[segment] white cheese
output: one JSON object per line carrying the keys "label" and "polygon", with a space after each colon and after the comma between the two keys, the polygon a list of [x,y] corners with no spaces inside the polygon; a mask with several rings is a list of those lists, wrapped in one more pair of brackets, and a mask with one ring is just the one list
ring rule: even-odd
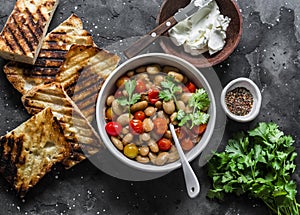
{"label": "white cheese", "polygon": [[226,36],[226,31],[229,25],[230,18],[224,16],[220,13],[219,8],[217,4],[214,0],[207,4],[206,6],[202,7],[203,3],[203,0],[197,0],[193,3],[197,6],[200,7],[198,11],[190,17],[180,22],[171,29],[169,30],[169,34],[172,41],[178,46],[183,45],[185,51],[193,55],[198,55],[208,51],[210,55],[211,55],[219,51],[224,48]]}

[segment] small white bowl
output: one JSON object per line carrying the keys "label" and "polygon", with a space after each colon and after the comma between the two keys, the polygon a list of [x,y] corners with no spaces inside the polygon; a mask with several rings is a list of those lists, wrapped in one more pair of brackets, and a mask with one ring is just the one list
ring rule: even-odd
{"label": "small white bowl", "polygon": [[[233,80],[226,85],[221,94],[221,104],[227,116],[232,119],[239,122],[247,122],[251,121],[256,118],[260,111],[260,110],[262,99],[261,93],[257,85],[251,80],[247,78],[242,77]],[[229,110],[226,104],[225,99],[226,94],[231,91],[238,87],[242,87],[247,89],[248,90],[249,90],[253,97],[253,105],[250,112],[244,116],[240,116],[233,113]]]}

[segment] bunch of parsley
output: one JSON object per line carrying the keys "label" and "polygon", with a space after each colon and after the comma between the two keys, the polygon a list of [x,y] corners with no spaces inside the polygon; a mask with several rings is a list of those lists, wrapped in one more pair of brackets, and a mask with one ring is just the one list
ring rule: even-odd
{"label": "bunch of parsley", "polygon": [[281,215],[299,215],[300,207],[296,200],[297,185],[291,178],[296,168],[294,161],[297,155],[293,145],[294,141],[291,136],[284,135],[284,133],[278,129],[278,125],[274,123],[259,123],[256,128],[245,133],[239,133],[233,139],[229,140],[228,144],[224,152],[215,154],[208,164],[209,175],[213,180],[213,187],[208,193],[208,198],[214,198],[223,199],[225,193],[234,193],[238,195],[247,194],[255,198],[261,199],[270,209],[273,213]]}

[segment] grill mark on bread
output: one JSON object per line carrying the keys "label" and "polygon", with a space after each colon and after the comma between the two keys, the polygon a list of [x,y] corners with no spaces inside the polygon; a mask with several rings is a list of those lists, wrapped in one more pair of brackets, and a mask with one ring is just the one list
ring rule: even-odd
{"label": "grill mark on bread", "polygon": [[34,45],[34,47],[38,46],[38,39],[34,33],[34,32],[30,26],[29,27],[28,23],[24,17],[25,16],[20,15],[20,13],[21,13],[19,9],[17,7],[16,11],[17,13],[13,15],[13,17],[16,23],[21,23],[21,25],[26,27],[26,29],[30,32],[27,32],[26,36],[30,41],[32,43],[31,46]]}
{"label": "grill mark on bread", "polygon": [[37,40],[39,40],[43,33],[42,25],[41,20],[37,20],[39,21],[36,23],[34,21],[34,17],[27,7],[26,6],[25,13],[25,14],[28,18],[28,22],[30,23],[29,27],[30,25],[32,32],[36,32],[36,34],[33,34],[36,36]]}
{"label": "grill mark on bread", "polygon": [[37,12],[39,19],[38,20],[39,26],[43,26],[43,23],[47,20],[44,16],[41,11],[41,8],[39,7],[36,12]]}
{"label": "grill mark on bread", "polygon": [[25,54],[25,52],[18,42],[17,43],[17,39],[10,28],[9,24],[5,29],[5,31],[3,33],[6,39],[6,41],[10,44],[10,48],[13,49],[11,50],[17,53],[20,52],[21,54]]}
{"label": "grill mark on bread", "polygon": [[70,145],[65,138],[60,125],[57,120],[53,115],[50,108],[45,108],[42,112],[34,116],[10,132],[0,138],[0,171],[6,179],[15,189],[22,198],[27,191],[39,181],[47,172],[51,170],[52,166],[58,162],[61,162],[70,155]]}
{"label": "grill mark on bread", "polygon": [[66,57],[66,60],[60,68],[60,70],[56,77],[56,81],[62,84],[63,88],[72,99],[82,112],[84,115],[90,122],[93,121],[95,110],[95,105],[98,93],[105,79],[110,73],[117,65],[119,61],[119,57],[105,50],[96,47],[90,46],[73,45],[70,49]]}
{"label": "grill mark on bread", "polygon": [[[92,36],[85,30],[83,30],[82,21],[77,16],[73,14],[66,20],[58,26],[46,36],[43,42],[42,47],[34,65],[29,65],[27,64],[10,62],[4,67],[4,71],[8,79],[13,85],[17,90],[23,94],[30,89],[35,86],[45,83],[53,82],[55,79],[55,75],[58,73],[59,69],[66,57],[66,55],[71,45],[78,42],[85,45],[93,45]],[[26,17],[28,23],[29,29],[31,29],[34,17],[31,16],[31,21]]]}
{"label": "grill mark on bread", "polygon": [[36,67],[40,67],[55,68],[59,68],[63,62],[63,60],[62,59],[52,58],[48,59],[50,58],[42,57],[44,58],[38,58],[35,65]]}
{"label": "grill mark on bread", "polygon": [[1,33],[2,37],[0,37],[0,56],[6,59],[24,63],[33,65],[37,57],[41,47],[43,38],[47,30],[53,14],[56,9],[59,0],[43,0],[39,1],[21,0],[16,0],[15,6],[8,19]]}
{"label": "grill mark on bread", "polygon": [[14,51],[15,50],[13,44],[12,46],[10,42],[12,41],[7,40],[5,34],[6,36],[6,32],[4,31],[3,33],[4,41],[7,47],[9,47],[10,51]]}
{"label": "grill mark on bread", "polygon": [[[12,17],[12,21],[14,21],[9,23],[12,29],[14,27],[18,29],[18,31],[16,31],[16,33],[19,32],[21,37],[20,40],[23,40],[26,44],[29,50],[29,52],[33,52],[34,51],[33,44],[36,46],[37,46],[36,42],[33,40],[31,35],[29,34],[32,32],[28,32],[27,25],[24,24],[23,28],[24,29],[20,28],[19,24],[23,23],[24,19],[22,18],[20,19],[18,18],[22,16],[16,16],[16,14],[15,13]],[[25,28],[26,26],[26,30]],[[26,33],[26,37],[25,35]]]}
{"label": "grill mark on bread", "polygon": [[[93,128],[89,123],[84,117],[78,108],[75,104],[67,95],[63,90],[61,86],[57,83],[54,82],[49,84],[45,85],[38,86],[29,91],[22,97],[22,101],[25,107],[30,114],[35,114],[39,111],[46,107],[51,107],[53,113],[58,119],[64,131],[67,141],[71,144],[73,152],[71,157],[64,162],[64,163],[68,169],[85,158],[85,154],[81,151],[82,147],[89,150],[87,155],[91,155],[97,152],[101,146],[100,138]],[[72,157],[77,153],[81,153],[81,155]],[[81,158],[81,160],[76,160],[77,158]]]}
{"label": "grill mark on bread", "polygon": [[66,50],[56,49],[41,49],[38,59],[41,58],[54,59],[54,60],[56,59],[65,60],[65,55],[66,57],[67,52]]}

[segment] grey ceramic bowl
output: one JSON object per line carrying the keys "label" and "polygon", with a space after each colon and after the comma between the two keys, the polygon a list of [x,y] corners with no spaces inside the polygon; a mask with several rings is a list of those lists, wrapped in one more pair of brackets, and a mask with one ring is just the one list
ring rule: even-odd
{"label": "grey ceramic bowl", "polygon": [[135,57],[128,60],[113,71],[113,72],[105,82],[99,93],[96,108],[96,118],[99,134],[109,152],[117,159],[128,166],[144,172],[169,172],[180,167],[181,165],[180,160],[162,166],[158,166],[151,164],[143,164],[128,158],[113,145],[105,130],[105,109],[106,105],[105,102],[107,97],[115,92],[116,90],[115,84],[118,79],[128,71],[136,68],[140,66],[155,63],[162,65],[168,65],[176,67],[198,86],[203,86],[208,93],[211,104],[209,109],[210,119],[206,130],[202,138],[198,144],[186,154],[188,161],[191,161],[199,155],[209,143],[211,137],[215,126],[216,118],[216,105],[212,90],[204,76],[201,73],[196,67],[184,60],[175,56],[159,53],[149,53],[151,54],[146,54]]}

